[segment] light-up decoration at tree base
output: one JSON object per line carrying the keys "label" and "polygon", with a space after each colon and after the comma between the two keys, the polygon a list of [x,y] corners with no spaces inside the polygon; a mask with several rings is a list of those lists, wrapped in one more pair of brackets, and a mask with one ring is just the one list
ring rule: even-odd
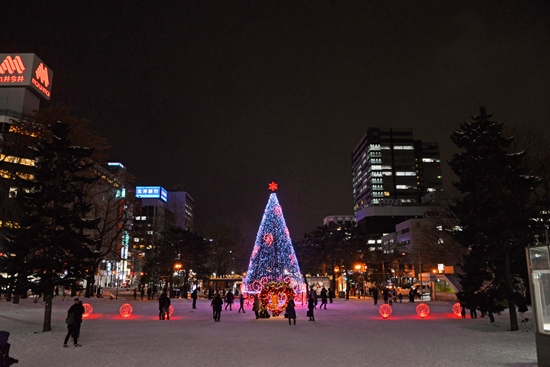
{"label": "light-up decoration at tree base", "polygon": [[424,303],[420,303],[416,308],[416,311],[418,315],[422,318],[423,318],[427,317],[430,312],[429,306]]}
{"label": "light-up decoration at tree base", "polygon": [[265,309],[271,311],[274,316],[278,316],[286,307],[291,297],[293,297],[294,293],[293,289],[287,284],[283,282],[271,282],[264,285],[259,297],[261,302]]}
{"label": "light-up decoration at tree base", "polygon": [[460,304],[460,303],[456,302],[452,307],[452,311],[456,316],[461,317],[462,313],[462,308]]}
{"label": "light-up decoration at tree base", "polygon": [[[246,294],[264,294],[262,305],[266,308],[263,314],[268,316],[267,309],[277,314],[281,312],[290,295],[290,289],[297,305],[303,305],[302,294],[306,292],[306,286],[303,282],[298,262],[284,217],[282,208],[278,201],[276,193],[272,193],[269,197],[257,235],[246,275],[243,280],[241,290]],[[274,300],[268,299],[267,293],[272,294],[277,292],[278,306],[272,306]],[[273,182],[269,184],[269,189],[273,191],[277,190],[277,184]],[[276,292],[273,288],[276,283],[281,290]],[[264,292],[264,288],[269,285],[269,289]]]}
{"label": "light-up decoration at tree base", "polygon": [[133,310],[132,306],[128,303],[124,303],[120,308],[120,314],[125,318],[126,318],[130,317],[133,311]]}
{"label": "light-up decoration at tree base", "polygon": [[84,312],[82,316],[84,318],[86,318],[90,316],[93,312],[93,307],[88,303],[84,303],[83,306],[85,311]]}
{"label": "light-up decoration at tree base", "polygon": [[381,316],[385,319],[389,317],[392,313],[392,307],[388,304],[382,304],[379,308],[379,312]]}
{"label": "light-up decoration at tree base", "polygon": [[174,312],[174,308],[171,304],[169,307],[169,316],[170,318],[173,314]]}

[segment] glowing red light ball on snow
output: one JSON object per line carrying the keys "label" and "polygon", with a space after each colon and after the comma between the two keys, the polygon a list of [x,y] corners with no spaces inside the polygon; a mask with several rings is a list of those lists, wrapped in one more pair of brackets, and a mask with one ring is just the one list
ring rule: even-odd
{"label": "glowing red light ball on snow", "polygon": [[379,312],[381,316],[385,319],[389,317],[391,315],[392,311],[392,307],[388,304],[382,304],[379,308]]}
{"label": "glowing red light ball on snow", "polygon": [[429,306],[424,303],[420,303],[416,308],[416,311],[418,315],[422,318],[425,318],[430,312]]}
{"label": "glowing red light ball on snow", "polygon": [[84,318],[86,318],[90,316],[93,312],[93,308],[90,304],[86,303],[84,303],[83,306],[85,311],[84,312],[82,316]]}
{"label": "glowing red light ball on snow", "polygon": [[133,310],[132,306],[128,303],[124,303],[120,308],[120,314],[125,318],[126,318],[130,317],[133,311]]}
{"label": "glowing red light ball on snow", "polygon": [[452,311],[456,316],[461,317],[461,313],[462,309],[460,303],[456,302],[452,307]]}

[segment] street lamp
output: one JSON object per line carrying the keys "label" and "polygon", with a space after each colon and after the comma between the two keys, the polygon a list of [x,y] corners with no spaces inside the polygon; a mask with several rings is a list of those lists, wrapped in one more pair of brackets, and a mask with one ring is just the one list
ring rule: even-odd
{"label": "street lamp", "polygon": [[[181,277],[180,273],[182,266],[182,264],[180,263],[175,263],[174,268],[175,271],[179,278],[178,279],[178,284],[182,283],[181,282]],[[172,283],[174,282],[171,282],[171,286],[172,288]],[[173,292],[171,288],[171,293]],[[181,290],[180,291],[181,293]]]}
{"label": "street lamp", "polygon": [[361,297],[361,294],[364,289],[364,279],[363,274],[366,270],[367,266],[364,264],[356,264],[354,268],[359,274],[357,281],[358,281],[358,299],[362,298]]}

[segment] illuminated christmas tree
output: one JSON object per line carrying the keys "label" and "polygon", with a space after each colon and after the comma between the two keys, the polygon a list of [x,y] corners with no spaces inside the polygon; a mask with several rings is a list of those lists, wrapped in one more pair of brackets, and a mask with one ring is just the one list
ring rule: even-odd
{"label": "illuminated christmas tree", "polygon": [[[286,294],[282,289],[290,287],[293,291],[295,298],[305,291],[305,287],[286,223],[281,206],[278,201],[276,194],[272,193],[269,198],[257,235],[253,251],[251,255],[247,274],[243,281],[243,292],[248,293],[261,293],[264,288],[269,288],[269,293],[279,293],[279,305],[267,305],[272,311],[285,305],[288,300]],[[277,184],[273,182],[268,187],[274,192],[277,188]],[[278,284],[280,285],[281,291],[277,292]]]}

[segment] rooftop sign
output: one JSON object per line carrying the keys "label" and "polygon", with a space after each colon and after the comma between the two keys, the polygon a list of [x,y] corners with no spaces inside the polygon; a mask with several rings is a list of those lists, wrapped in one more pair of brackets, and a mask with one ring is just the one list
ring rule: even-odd
{"label": "rooftop sign", "polygon": [[13,53],[11,54],[0,54],[0,87],[18,87],[22,86],[29,87],[39,95],[49,101],[52,85],[53,74],[52,70],[43,63],[42,60],[32,53]]}
{"label": "rooftop sign", "polygon": [[163,188],[159,186],[137,186],[136,189],[135,197],[138,198],[154,198],[164,200],[162,201],[167,202],[167,191]]}

